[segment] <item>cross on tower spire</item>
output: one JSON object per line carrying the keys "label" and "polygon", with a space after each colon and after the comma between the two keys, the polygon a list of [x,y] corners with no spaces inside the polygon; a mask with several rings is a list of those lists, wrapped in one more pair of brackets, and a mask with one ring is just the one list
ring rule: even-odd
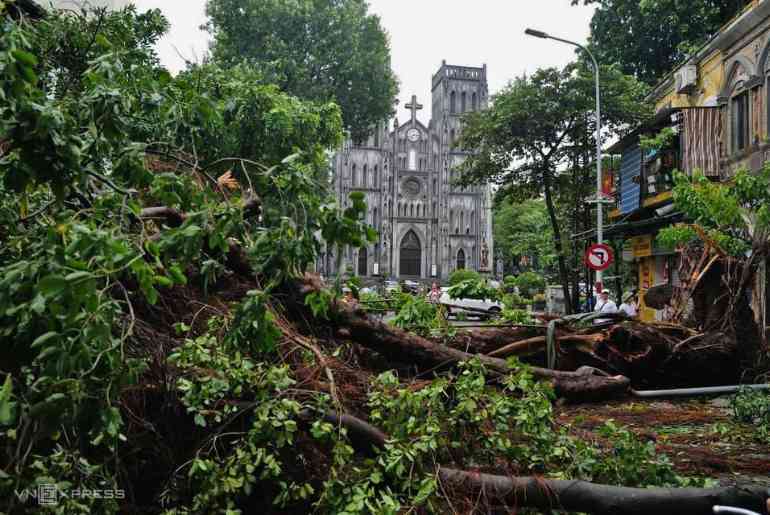
{"label": "cross on tower spire", "polygon": [[411,102],[406,104],[405,107],[411,111],[411,123],[413,127],[416,123],[416,112],[422,109],[424,105],[417,103],[417,99],[416,95],[412,95]]}

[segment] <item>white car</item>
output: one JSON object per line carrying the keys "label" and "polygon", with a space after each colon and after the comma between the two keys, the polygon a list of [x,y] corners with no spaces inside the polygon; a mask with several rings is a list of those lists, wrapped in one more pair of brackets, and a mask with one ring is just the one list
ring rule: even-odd
{"label": "white car", "polygon": [[451,298],[447,292],[448,288],[441,288],[442,293],[439,302],[447,307],[449,313],[463,312],[472,315],[487,317],[499,314],[503,309],[503,304],[499,302],[488,299],[481,300],[464,298],[466,299]]}

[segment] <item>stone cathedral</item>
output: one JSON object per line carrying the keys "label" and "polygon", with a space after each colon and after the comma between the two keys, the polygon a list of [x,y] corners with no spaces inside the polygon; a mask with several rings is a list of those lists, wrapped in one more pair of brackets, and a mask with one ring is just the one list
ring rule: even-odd
{"label": "stone cathedral", "polygon": [[[365,195],[368,208],[367,221],[379,232],[379,241],[368,247],[344,249],[342,267],[362,277],[377,276],[416,280],[445,279],[456,269],[490,270],[493,255],[491,191],[488,185],[462,188],[454,185],[455,167],[464,160],[466,153],[453,148],[461,130],[461,117],[464,113],[485,108],[489,99],[485,64],[482,68],[448,65],[445,61],[432,79],[432,118],[427,127],[417,119],[417,111],[423,108],[415,96],[406,106],[410,115],[404,124],[395,119],[392,131],[384,124],[376,129],[367,141],[356,144],[348,140],[334,158],[333,186],[339,203],[346,206],[351,191],[362,191]],[[333,275],[336,259],[330,250],[321,257],[319,273]]]}

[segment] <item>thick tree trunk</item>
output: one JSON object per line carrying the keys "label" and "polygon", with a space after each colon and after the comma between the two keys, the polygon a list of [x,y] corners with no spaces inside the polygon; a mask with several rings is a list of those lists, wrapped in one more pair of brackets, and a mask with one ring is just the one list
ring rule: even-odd
{"label": "thick tree trunk", "polygon": [[703,489],[693,488],[634,488],[605,485],[581,481],[553,480],[531,477],[511,477],[456,470],[440,467],[439,477],[449,491],[467,492],[477,497],[517,507],[531,507],[546,510],[562,510],[572,512],[581,512],[599,515],[650,515],[709,515],[715,505],[739,507],[759,513],[769,513],[766,489],[756,486]]}
{"label": "thick tree trunk", "polygon": [[[493,351],[487,354],[492,357],[505,357],[513,355],[520,356],[532,354],[544,351],[547,343],[547,336],[539,336],[511,343]],[[568,334],[555,338],[559,343],[565,343],[587,344],[591,346],[602,342],[605,338],[603,334]]]}
{"label": "thick tree trunk", "polygon": [[[472,494],[475,498],[484,499],[493,504],[503,504],[513,508],[530,507],[548,511],[559,510],[605,515],[623,514],[628,515],[706,515],[712,513],[713,506],[720,505],[739,507],[761,513],[770,513],[767,489],[757,486],[704,489],[690,488],[634,488],[605,485],[576,480],[551,480],[538,477],[510,477],[439,467],[438,474],[445,491]],[[323,415],[326,421],[345,426],[355,449],[369,453],[373,447],[383,448],[388,438],[385,433],[367,422],[352,416],[330,412]]]}
{"label": "thick tree trunk", "polygon": [[571,295],[569,289],[569,276],[564,255],[561,233],[553,202],[552,195],[551,171],[547,162],[543,166],[543,186],[546,205],[553,232],[554,246],[556,251],[560,278],[564,295],[565,307],[567,314],[572,314],[572,306]]}
{"label": "thick tree trunk", "polygon": [[460,330],[453,340],[453,346],[457,348],[463,349],[467,352],[486,354],[510,343],[533,337],[539,335],[545,335],[547,328],[546,326],[523,326],[516,326],[491,328],[468,330],[464,331]]}

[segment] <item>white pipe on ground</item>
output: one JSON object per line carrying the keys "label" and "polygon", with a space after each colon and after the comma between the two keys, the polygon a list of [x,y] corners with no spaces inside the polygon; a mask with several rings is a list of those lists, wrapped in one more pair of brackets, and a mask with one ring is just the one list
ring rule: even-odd
{"label": "white pipe on ground", "polygon": [[716,505],[713,508],[713,514],[724,514],[747,515],[762,515],[762,514],[749,510],[741,508],[732,507]]}
{"label": "white pipe on ground", "polygon": [[631,394],[636,397],[646,398],[661,397],[675,397],[682,396],[705,395],[718,394],[735,393],[743,389],[758,390],[770,390],[770,384],[751,384],[749,385],[736,385],[693,388],[672,389],[664,390],[631,390]]}

